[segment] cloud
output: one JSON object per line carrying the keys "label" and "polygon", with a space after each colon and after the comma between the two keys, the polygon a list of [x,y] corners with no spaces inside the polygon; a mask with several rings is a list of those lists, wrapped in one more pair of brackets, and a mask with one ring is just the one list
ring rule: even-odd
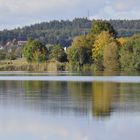
{"label": "cloud", "polygon": [[72,1],[66,0],[0,0],[0,13],[3,13],[1,14],[0,15],[0,22],[1,26],[7,25],[5,27],[9,25],[11,26],[16,24],[23,25],[39,21],[57,19],[66,17],[66,14],[64,13],[68,13],[68,15],[70,10],[71,12],[73,8],[77,7],[78,4],[79,6],[80,0],[70,0]]}
{"label": "cloud", "polygon": [[138,0],[122,0],[124,1],[120,0],[116,0],[112,2],[112,7],[115,11],[116,9],[116,13],[117,11],[122,12],[120,11],[125,12],[123,11],[128,12],[133,10],[134,11],[139,9],[139,7],[140,1]]}
{"label": "cloud", "polygon": [[45,122],[41,120],[36,117],[31,118],[31,116],[30,115],[27,119],[24,115],[24,117],[18,118],[10,118],[9,120],[3,119],[3,121],[0,120],[0,138],[3,139],[10,139],[8,138],[14,139],[18,139],[19,136],[21,140],[23,135],[24,139],[35,139],[45,140],[49,139],[66,140],[87,140],[87,138],[85,139],[84,135],[79,131],[77,127],[72,127],[71,124],[67,123],[67,125],[62,123],[57,122],[57,120],[53,120],[56,122],[52,122],[47,120]]}
{"label": "cloud", "polygon": [[0,4],[0,10],[3,14],[4,15],[13,15],[13,13],[16,17],[17,15],[20,16],[26,15],[29,16],[36,16],[34,15],[39,14],[45,12],[53,12],[58,10],[62,11],[60,10],[69,10],[64,8],[72,7],[71,8],[78,4],[81,1],[79,0],[70,0],[72,1],[66,0],[6,0],[6,3],[5,0],[0,0],[0,3],[4,3],[5,4]]}
{"label": "cloud", "polygon": [[123,19],[125,18],[129,19],[136,18],[140,18],[140,11],[139,9],[140,1],[138,0],[108,0],[60,0],[0,0],[0,27],[3,28],[20,26],[24,25],[38,22],[43,21],[57,19],[72,19],[75,17],[86,17],[88,12],[87,13],[88,9],[90,11],[90,15],[91,17],[100,18],[108,18],[106,19],[113,18],[119,18]]}
{"label": "cloud", "polygon": [[140,8],[139,10],[140,1],[138,0],[115,0],[111,1],[112,0],[108,1],[106,5],[105,4],[103,8],[102,6],[102,10],[99,10],[101,11],[95,13],[92,18],[96,18],[111,19],[139,19],[140,17]]}

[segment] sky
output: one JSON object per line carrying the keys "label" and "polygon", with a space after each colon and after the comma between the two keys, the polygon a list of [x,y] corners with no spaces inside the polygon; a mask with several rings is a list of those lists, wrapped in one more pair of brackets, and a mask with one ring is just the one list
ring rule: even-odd
{"label": "sky", "polygon": [[59,20],[64,19],[62,20],[67,20],[67,19],[71,20],[75,18],[76,17],[88,17],[88,14],[90,19],[96,18],[94,19],[140,19],[140,0],[0,0],[0,30],[6,29],[10,29],[23,26],[42,22],[42,21]]}

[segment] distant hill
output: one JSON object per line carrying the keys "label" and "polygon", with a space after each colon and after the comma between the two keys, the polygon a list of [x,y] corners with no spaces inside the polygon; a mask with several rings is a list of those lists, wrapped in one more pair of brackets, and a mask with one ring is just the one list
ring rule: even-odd
{"label": "distant hill", "polygon": [[140,32],[140,20],[112,20],[108,21],[110,22],[118,33],[119,38],[121,36],[125,37],[128,36],[132,36],[134,34],[139,34]]}
{"label": "distant hill", "polygon": [[[50,22],[44,22],[37,24],[32,25],[30,26],[26,26],[22,28],[19,28],[11,30],[6,30],[0,31],[0,42],[1,44],[5,44],[7,41],[11,41],[14,39],[18,40],[23,41],[27,40],[29,38],[38,39],[46,44],[60,44],[63,46],[69,46],[71,43],[72,39],[76,36],[84,34],[87,34],[90,30],[92,22],[93,21],[86,19],[88,18],[76,18],[72,21],[67,20],[65,21],[63,20],[59,21],[55,20]],[[140,33],[140,20],[111,20],[109,21],[117,31],[118,32],[118,36],[130,36],[136,33]]]}

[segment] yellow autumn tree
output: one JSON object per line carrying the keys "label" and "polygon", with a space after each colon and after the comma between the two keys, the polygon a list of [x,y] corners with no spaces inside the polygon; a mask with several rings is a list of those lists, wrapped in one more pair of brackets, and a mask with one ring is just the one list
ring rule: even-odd
{"label": "yellow autumn tree", "polygon": [[100,33],[96,38],[95,42],[93,46],[92,53],[92,57],[97,68],[98,69],[102,70],[103,68],[103,52],[106,45],[107,47],[107,45],[115,40],[114,37],[108,32],[104,31]]}
{"label": "yellow autumn tree", "polygon": [[126,41],[127,43],[127,39],[123,37],[117,39],[118,42],[121,46],[125,45]]}
{"label": "yellow autumn tree", "polygon": [[103,64],[105,69],[111,70],[115,70],[119,69],[120,65],[119,64],[119,43],[116,41],[110,43],[106,46],[105,47],[103,53]]}

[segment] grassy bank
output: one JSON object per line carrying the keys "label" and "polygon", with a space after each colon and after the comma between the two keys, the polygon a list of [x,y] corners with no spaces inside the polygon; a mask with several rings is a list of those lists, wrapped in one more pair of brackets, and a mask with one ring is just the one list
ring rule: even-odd
{"label": "grassy bank", "polygon": [[65,65],[64,63],[60,63],[55,61],[49,61],[45,63],[29,63],[24,59],[19,59],[17,60],[8,60],[0,61],[0,71],[32,71],[36,72],[51,71],[61,71],[65,70]]}

